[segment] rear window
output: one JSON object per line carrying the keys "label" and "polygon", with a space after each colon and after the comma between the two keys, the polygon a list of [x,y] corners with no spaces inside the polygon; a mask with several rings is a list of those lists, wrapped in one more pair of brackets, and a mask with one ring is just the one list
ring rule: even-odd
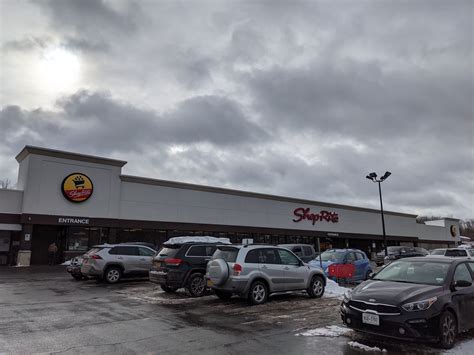
{"label": "rear window", "polygon": [[89,250],[86,254],[86,255],[90,255],[95,254],[103,249],[104,248],[93,248]]}
{"label": "rear window", "polygon": [[159,251],[157,255],[157,256],[164,257],[172,257],[176,256],[176,255],[180,249],[181,246],[177,245],[178,246],[163,246]]}
{"label": "rear window", "polygon": [[443,249],[437,249],[433,250],[431,254],[434,255],[443,255],[445,254],[445,250]]}
{"label": "rear window", "polygon": [[109,254],[114,255],[120,255],[135,256],[139,256],[138,247],[132,246],[118,246],[113,248],[109,251]]}
{"label": "rear window", "polygon": [[467,254],[466,250],[447,250],[445,254],[445,256],[454,257],[460,257],[467,256]]}
{"label": "rear window", "polygon": [[188,250],[186,254],[186,256],[195,257],[203,257],[212,256],[216,248],[215,246],[207,245],[194,245],[196,246],[191,246]]}
{"label": "rear window", "polygon": [[236,261],[239,249],[237,248],[223,247],[219,247],[221,248],[217,248],[212,257],[213,261],[215,259],[222,259],[227,262],[234,262]]}
{"label": "rear window", "polygon": [[306,256],[310,256],[313,255],[313,249],[311,247],[307,246],[303,246],[304,255]]}

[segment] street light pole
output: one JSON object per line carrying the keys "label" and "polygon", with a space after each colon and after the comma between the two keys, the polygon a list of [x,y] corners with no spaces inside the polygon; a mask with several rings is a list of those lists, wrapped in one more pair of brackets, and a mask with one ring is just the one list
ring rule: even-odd
{"label": "street light pole", "polygon": [[377,179],[377,175],[374,171],[365,177],[373,182],[377,182],[378,184],[379,191],[380,205],[382,224],[383,238],[385,257],[389,256],[388,255],[388,252],[386,240],[386,235],[384,217],[383,204],[382,200],[381,183],[382,182],[388,178],[391,174],[389,171],[386,171],[384,175],[379,179]]}

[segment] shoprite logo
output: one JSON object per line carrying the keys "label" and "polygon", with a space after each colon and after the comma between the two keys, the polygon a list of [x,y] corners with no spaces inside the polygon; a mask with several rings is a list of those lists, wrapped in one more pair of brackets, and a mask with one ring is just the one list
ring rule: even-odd
{"label": "shoprite logo", "polygon": [[65,198],[72,202],[83,202],[90,198],[93,192],[93,184],[91,180],[87,175],[80,173],[74,173],[69,175],[63,180],[62,185],[62,191]]}
{"label": "shoprite logo", "polygon": [[318,221],[323,221],[335,223],[339,223],[339,217],[337,212],[331,212],[323,210],[318,213],[311,213],[310,208],[296,208],[293,213],[296,218],[292,220],[295,222],[299,222],[303,220],[308,220],[314,225]]}

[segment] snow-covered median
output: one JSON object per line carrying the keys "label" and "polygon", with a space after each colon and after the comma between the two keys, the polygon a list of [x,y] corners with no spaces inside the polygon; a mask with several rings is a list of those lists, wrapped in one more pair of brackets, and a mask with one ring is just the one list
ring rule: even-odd
{"label": "snow-covered median", "polygon": [[352,341],[347,344],[351,347],[365,351],[372,352],[381,352],[385,353],[388,351],[385,349],[381,349],[378,347],[372,347],[353,341]]}
{"label": "snow-covered median", "polygon": [[301,333],[296,334],[296,336],[309,336],[336,337],[348,335],[353,331],[349,328],[333,325],[332,326],[328,326],[320,328],[311,329]]}
{"label": "snow-covered median", "polygon": [[326,297],[337,298],[342,299],[344,294],[349,288],[344,287],[340,286],[334,281],[328,278],[326,283],[325,292],[324,296]]}

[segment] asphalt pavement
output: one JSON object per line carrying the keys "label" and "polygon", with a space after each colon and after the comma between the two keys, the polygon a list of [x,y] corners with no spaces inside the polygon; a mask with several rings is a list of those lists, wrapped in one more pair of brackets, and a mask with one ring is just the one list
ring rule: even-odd
{"label": "asphalt pavement", "polygon": [[[94,280],[76,281],[60,266],[52,267],[0,268],[0,353],[59,353],[64,354],[89,353],[103,353],[126,354],[140,353],[195,354],[354,354],[367,353],[367,347],[372,347],[371,353],[377,353],[376,347],[389,353],[434,354],[440,353],[438,349],[420,344],[395,342],[384,339],[362,337],[342,326],[338,312],[340,300],[334,298],[310,299],[304,294],[277,296],[265,305],[251,307],[238,298],[222,301],[212,295],[199,298],[188,298],[183,291],[168,295],[155,285],[145,280],[128,280],[115,285],[108,285]],[[334,335],[327,331],[333,329],[342,333]]]}

